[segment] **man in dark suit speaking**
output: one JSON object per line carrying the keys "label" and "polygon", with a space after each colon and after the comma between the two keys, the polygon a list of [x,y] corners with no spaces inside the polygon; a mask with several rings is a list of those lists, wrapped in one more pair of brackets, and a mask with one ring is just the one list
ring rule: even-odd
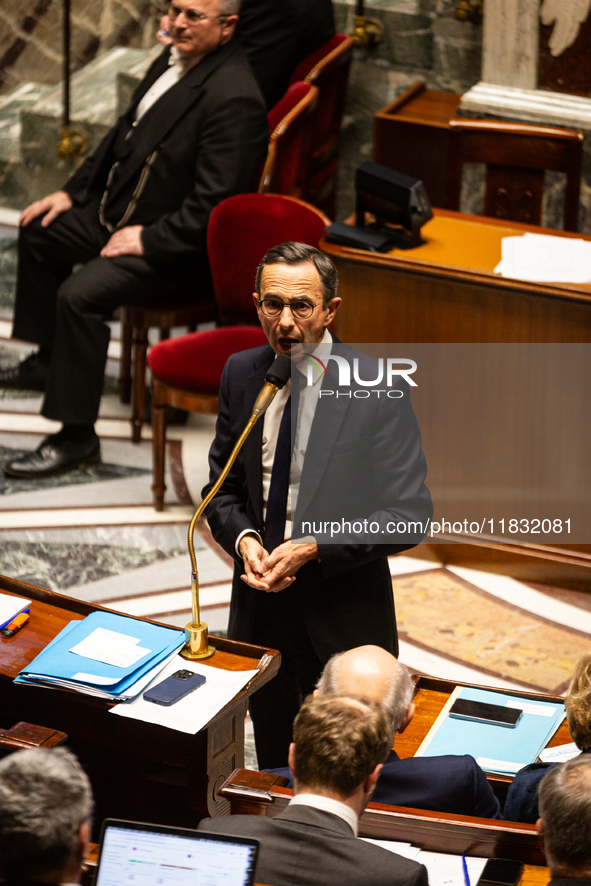
{"label": "man in dark suit speaking", "polygon": [[[308,352],[318,346],[359,355],[365,379],[375,377],[374,362],[338,343],[327,330],[339,306],[336,269],[328,256],[305,244],[285,243],[269,251],[258,269],[254,301],[270,345],[235,354],[227,363],[221,380],[216,436],[210,451],[210,486],[219,475],[249,417],[266,373],[277,354],[292,355],[297,373],[298,387],[288,382],[250,434],[229,475],[206,512],[214,538],[236,560],[228,636],[279,649],[283,658],[279,674],[252,697],[250,707],[260,768],[285,765],[294,718],[304,697],[313,690],[324,665],[334,653],[369,642],[397,654],[396,624],[387,555],[416,545],[427,531],[433,507],[425,483],[426,467],[407,384],[400,383],[401,399],[352,397],[358,386],[339,392],[349,396],[324,395],[337,384],[333,361],[327,360],[328,372],[304,386]],[[292,536],[292,519],[305,523],[309,516],[325,512],[332,521],[346,485],[349,495],[343,506],[357,508],[357,515],[378,526],[378,532],[351,540]],[[421,527],[403,536],[386,532],[386,528],[416,521]],[[299,400],[297,428],[292,446],[290,423],[292,396]],[[289,494],[290,450],[295,453]]]}
{"label": "man in dark suit speaking", "polygon": [[[29,206],[22,214],[19,241],[19,266],[13,336],[39,344],[39,351],[15,368],[0,373],[0,386],[44,390],[43,416],[62,422],[62,431],[44,440],[37,451],[5,466],[5,473],[24,478],[47,476],[100,460],[100,446],[94,428],[100,401],[109,336],[108,320],[119,305],[161,300],[167,296],[208,290],[206,232],[210,211],[224,198],[251,190],[269,140],[264,102],[242,50],[232,39],[240,0],[176,0],[169,7],[172,42],[154,62],[136,92],[130,107],[62,189]],[[85,266],[72,274],[77,263]]]}
{"label": "man in dark suit speaking", "polygon": [[260,840],[260,848],[256,869],[256,881],[282,886],[418,886],[427,886],[427,873],[424,866],[382,848],[357,839],[357,821],[370,798],[389,744],[389,725],[384,711],[380,704],[353,698],[328,697],[308,700],[301,709],[294,724],[294,742],[290,748],[290,763],[295,777],[294,796],[286,809],[273,818],[255,815],[235,815],[202,821],[198,829],[223,834],[240,835]]}
{"label": "man in dark suit speaking", "polygon": [[[392,747],[382,767],[373,796],[375,802],[401,806],[496,819],[501,818],[499,803],[483,771],[471,755],[450,755],[410,757],[401,759]],[[360,696],[382,703],[390,717],[392,746],[396,735],[405,731],[412,721],[415,709],[413,702],[414,686],[407,668],[382,648],[372,646],[364,646],[333,656],[324,669],[314,694],[318,697],[341,694]],[[289,768],[277,768],[272,772],[290,778]]]}

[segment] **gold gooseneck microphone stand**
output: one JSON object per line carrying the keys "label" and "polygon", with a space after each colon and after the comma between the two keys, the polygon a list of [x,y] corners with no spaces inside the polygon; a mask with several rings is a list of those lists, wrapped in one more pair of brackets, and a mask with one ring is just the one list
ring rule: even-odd
{"label": "gold gooseneck microphone stand", "polygon": [[192,569],[191,580],[192,602],[192,622],[185,626],[185,645],[179,653],[188,660],[201,660],[211,657],[215,652],[215,647],[208,644],[208,626],[200,618],[198,569],[193,537],[196,525],[209,503],[221,487],[244,443],[259,417],[264,414],[279,389],[285,385],[291,374],[291,359],[284,355],[280,355],[275,360],[265,377],[265,384],[258,396],[253,408],[252,414],[217,481],[198,507],[190,523],[188,531],[188,546]]}

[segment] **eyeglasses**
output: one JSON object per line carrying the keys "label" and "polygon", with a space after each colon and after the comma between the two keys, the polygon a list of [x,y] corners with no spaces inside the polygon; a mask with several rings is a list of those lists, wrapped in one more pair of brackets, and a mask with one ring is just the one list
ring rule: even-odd
{"label": "eyeglasses", "polygon": [[258,305],[264,315],[273,319],[278,318],[282,313],[285,306],[289,307],[293,316],[297,319],[304,320],[310,318],[317,306],[303,299],[299,299],[289,302],[284,302],[277,298],[269,297],[258,301]]}
{"label": "eyeglasses", "polygon": [[192,9],[182,9],[174,4],[170,4],[168,8],[168,15],[170,19],[175,19],[182,13],[190,24],[200,23],[211,18],[223,20],[229,16],[224,15],[208,16],[205,14]]}

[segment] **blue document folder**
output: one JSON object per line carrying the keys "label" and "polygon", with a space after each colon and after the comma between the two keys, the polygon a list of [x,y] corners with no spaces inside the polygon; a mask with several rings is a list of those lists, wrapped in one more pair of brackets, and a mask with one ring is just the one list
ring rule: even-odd
{"label": "blue document folder", "polygon": [[[184,632],[117,614],[97,611],[82,620],[70,622],[32,662],[20,671],[15,682],[43,684],[94,692],[115,699],[127,697],[126,692],[143,676],[168,659],[184,643]],[[139,660],[126,667],[121,667],[82,656],[70,650],[93,633],[98,627],[138,639],[138,645],[147,651]]]}
{"label": "blue document folder", "polygon": [[[565,718],[564,704],[560,701],[543,701],[490,690],[467,687],[457,687],[418,750],[415,756],[436,756],[450,754],[471,754],[484,770],[492,774],[512,776],[522,767],[536,761],[540,753]],[[514,728],[449,717],[449,709],[457,698],[466,699],[523,709],[523,715]]]}

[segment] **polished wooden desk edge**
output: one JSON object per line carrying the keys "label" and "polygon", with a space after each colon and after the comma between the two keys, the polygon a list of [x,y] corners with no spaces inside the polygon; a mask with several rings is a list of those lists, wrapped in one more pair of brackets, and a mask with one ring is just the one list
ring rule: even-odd
{"label": "polished wooden desk edge", "polygon": [[[481,857],[501,857],[514,858],[536,865],[545,865],[545,860],[535,827],[527,824],[497,820],[373,803],[369,803],[359,821],[359,835],[382,839],[392,839],[413,843],[428,851],[445,852],[452,854],[469,854]],[[218,793],[230,802],[232,814],[259,814],[273,817],[286,808],[293,792],[279,783],[285,780],[270,773],[262,773],[236,769],[221,787]]]}
{"label": "polished wooden desk edge", "polygon": [[[508,278],[483,269],[469,269],[450,264],[440,263],[436,264],[427,259],[413,258],[411,254],[413,250],[408,250],[409,257],[399,251],[394,255],[387,253],[379,253],[334,243],[322,237],[318,247],[327,254],[352,263],[362,263],[429,276],[440,276],[443,272],[449,277],[458,281],[477,282],[494,289],[523,290],[538,292],[543,296],[570,301],[591,302],[591,291],[575,288],[581,284],[539,283]],[[562,231],[482,216],[469,215],[451,210],[433,208],[434,217],[455,219],[484,226],[505,227],[523,233],[529,232],[562,237],[591,240],[591,235]]]}
{"label": "polished wooden desk edge", "polygon": [[[280,653],[276,650],[247,643],[210,635],[209,641],[217,650],[264,662],[259,671],[238,694],[211,719],[210,724],[222,717],[236,702],[249,695],[255,684],[259,688],[275,676],[280,667]],[[0,574],[0,590],[29,598],[33,601],[46,603],[85,616],[95,611],[104,611],[119,615],[123,613],[100,605],[84,601],[19,581]],[[104,709],[113,708],[114,704],[67,689],[56,689],[51,691],[72,695],[80,700]],[[168,628],[175,627],[146,617],[137,619]],[[4,677],[0,672],[0,680]]]}

